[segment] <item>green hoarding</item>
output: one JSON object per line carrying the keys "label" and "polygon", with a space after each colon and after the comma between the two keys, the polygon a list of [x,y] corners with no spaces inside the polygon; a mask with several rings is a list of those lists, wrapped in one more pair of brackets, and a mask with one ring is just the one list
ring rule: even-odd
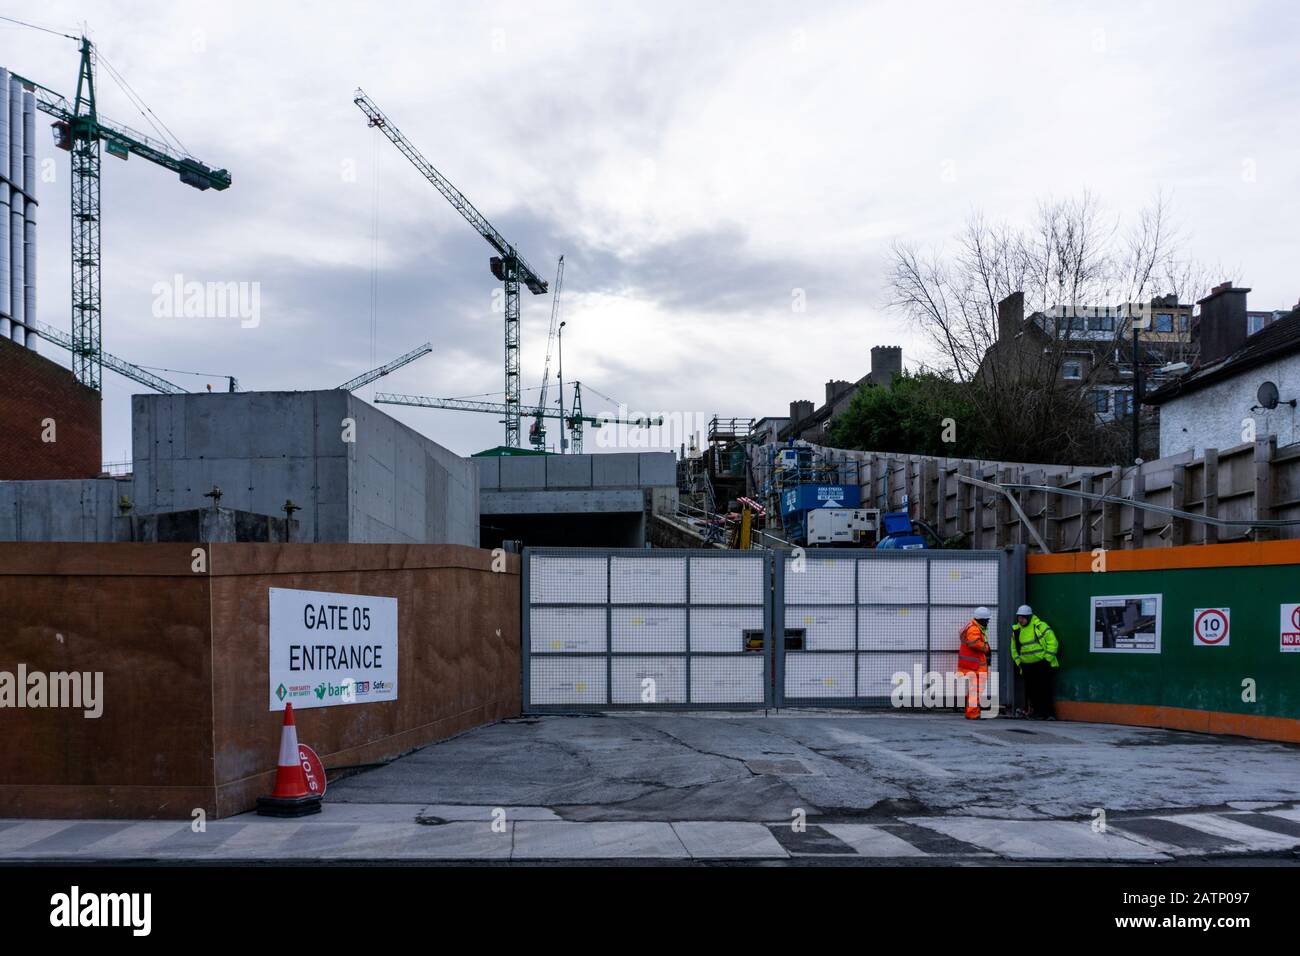
{"label": "green hoarding", "polygon": [[[1036,613],[1053,627],[1061,643],[1057,696],[1063,700],[1168,707],[1300,719],[1300,649],[1283,652],[1283,606],[1300,604],[1300,565],[1279,565],[1069,573],[1030,573],[1026,584],[1030,602]],[[1130,650],[1092,650],[1094,644],[1108,641],[1094,639],[1094,598],[1159,595],[1159,653]],[[1205,614],[1201,626],[1204,638],[1218,643],[1197,645],[1194,628],[1197,610],[1228,609],[1226,637],[1222,635],[1224,620],[1215,613]],[[1287,608],[1287,626],[1299,630]],[[1149,631],[1145,622],[1138,626],[1140,638]],[[1134,601],[1132,615],[1138,615],[1139,602]]]}

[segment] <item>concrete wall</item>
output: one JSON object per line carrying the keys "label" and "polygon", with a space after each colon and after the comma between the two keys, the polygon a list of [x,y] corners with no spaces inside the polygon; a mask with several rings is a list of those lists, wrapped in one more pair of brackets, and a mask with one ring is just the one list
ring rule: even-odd
{"label": "concrete wall", "polygon": [[451,543],[478,546],[477,472],[470,460],[462,459],[351,394],[337,390],[309,392],[263,392],[133,396],[134,503],[138,512],[174,511],[211,505],[205,495],[215,484],[223,490],[222,506],[278,516],[287,498],[303,509],[295,515],[307,540],[318,542],[389,543]]}
{"label": "concrete wall", "polygon": [[628,453],[541,456],[487,457],[471,459],[478,466],[481,492],[491,492],[502,490],[558,490],[600,488],[662,487],[676,485],[676,458],[672,452],[634,452]]}
{"label": "concrete wall", "polygon": [[353,395],[348,395],[348,414],[355,420],[357,441],[350,447],[348,540],[355,543],[452,543],[477,546],[479,529],[479,473],[472,460],[460,457]]}
{"label": "concrete wall", "polygon": [[1252,439],[1243,433],[1243,419],[1254,418],[1257,439],[1276,434],[1279,447],[1300,442],[1300,410],[1283,404],[1272,410],[1252,409],[1257,403],[1257,390],[1264,381],[1271,381],[1278,386],[1283,400],[1300,398],[1300,355],[1293,355],[1249,370],[1228,380],[1213,384],[1162,404],[1160,408],[1160,456],[1164,457],[1188,450],[1199,456],[1206,448],[1228,448]]}
{"label": "concrete wall", "polygon": [[79,480],[0,481],[0,541],[113,541],[113,521],[119,497],[131,494],[132,486],[129,480],[108,478]]}
{"label": "concrete wall", "polygon": [[0,817],[147,817],[188,819],[195,807],[219,817],[247,810],[272,787],[283,715],[268,709],[268,588],[280,587],[389,596],[399,600],[398,699],[390,701],[303,710],[296,714],[299,739],[316,749],[327,768],[375,762],[520,711],[519,558],[507,555],[505,572],[493,572],[490,551],[444,545],[210,545],[206,573],[194,573],[189,544],[0,544],[0,671],[103,672],[103,714],[95,720],[69,708],[0,709],[0,739],[21,744],[0,746]]}
{"label": "concrete wall", "polygon": [[[484,517],[484,544],[501,540],[521,540],[532,546],[549,545],[640,547],[646,543],[646,516],[659,510],[676,508],[676,456],[670,451],[579,455],[488,457],[473,459],[479,470],[479,511]],[[621,518],[602,522],[600,516]],[[633,522],[620,519],[635,515]]]}

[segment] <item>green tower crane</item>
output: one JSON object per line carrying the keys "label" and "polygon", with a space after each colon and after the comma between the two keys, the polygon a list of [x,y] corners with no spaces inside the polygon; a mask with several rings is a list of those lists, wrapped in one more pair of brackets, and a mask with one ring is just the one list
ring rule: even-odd
{"label": "green tower crane", "polygon": [[96,50],[88,38],[61,34],[80,43],[80,65],[75,98],[71,104],[61,95],[23,76],[17,79],[34,93],[37,108],[54,118],[56,145],[71,154],[72,286],[71,291],[72,367],[78,381],[98,391],[101,385],[102,366],[101,311],[101,264],[100,143],[105,145],[109,154],[125,160],[133,154],[177,173],[181,182],[200,190],[229,188],[232,179],[226,170],[212,168],[163,143],[104,120],[97,112],[95,85]]}
{"label": "green tower crane", "polygon": [[521,410],[520,357],[520,284],[524,284],[532,293],[540,295],[548,291],[547,281],[536,272],[453,184],[434,167],[361,89],[354,92],[354,102],[368,118],[369,125],[380,130],[493,248],[498,254],[490,258],[490,271],[504,286],[505,342],[505,443],[507,447],[519,447]]}

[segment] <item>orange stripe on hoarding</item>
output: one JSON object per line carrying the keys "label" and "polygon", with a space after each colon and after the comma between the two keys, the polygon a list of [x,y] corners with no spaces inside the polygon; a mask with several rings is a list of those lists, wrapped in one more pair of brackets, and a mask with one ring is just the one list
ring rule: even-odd
{"label": "orange stripe on hoarding", "polygon": [[[1285,540],[1129,550],[1109,550],[1105,552],[1106,571],[1131,571],[1168,569],[1300,564],[1300,540]],[[1026,568],[1028,574],[1074,573],[1091,572],[1094,559],[1091,552],[1027,556]]]}
{"label": "orange stripe on hoarding", "polygon": [[1261,716],[1171,707],[1057,700],[1056,705],[1057,716],[1064,720],[1120,724],[1239,736],[1300,744],[1300,720],[1290,718]]}

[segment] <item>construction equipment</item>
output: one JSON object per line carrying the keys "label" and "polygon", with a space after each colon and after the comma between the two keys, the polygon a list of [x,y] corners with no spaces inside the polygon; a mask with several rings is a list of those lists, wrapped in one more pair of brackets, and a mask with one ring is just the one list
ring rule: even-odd
{"label": "construction equipment", "polygon": [[[544,373],[534,420],[529,429],[529,442],[535,449],[544,450],[546,446],[546,434],[543,411],[546,407],[547,393],[549,382],[552,348],[556,335],[559,321],[561,293],[564,269],[564,256],[561,255],[558,260],[555,284],[552,293],[552,311],[546,349]],[[561,426],[561,442],[563,446],[563,430]]]}
{"label": "construction equipment", "polygon": [[434,186],[498,254],[490,258],[490,271],[503,284],[505,324],[505,446],[518,448],[521,416],[519,346],[520,311],[520,285],[521,281],[534,295],[548,292],[548,284],[517,252],[515,248],[482,215],[457,188],[423,157],[399,130],[360,88],[354,92],[354,103],[366,114],[370,126],[378,128]]}
{"label": "construction equipment", "polygon": [[224,190],[232,184],[226,169],[213,169],[169,145],[101,119],[96,107],[95,68],[98,57],[89,38],[60,34],[80,43],[80,65],[75,98],[71,104],[61,95],[27,78],[17,77],[34,94],[37,108],[56,119],[53,125],[57,146],[71,154],[72,288],[72,347],[73,371],[78,381],[99,391],[103,361],[101,341],[101,264],[100,143],[105,143],[109,154],[125,160],[133,154],[177,173],[181,182],[200,190]]}
{"label": "construction equipment", "polygon": [[[187,394],[186,390],[134,364],[118,358],[101,350],[99,356],[103,365],[123,376],[158,392],[166,394]],[[37,323],[38,330],[44,338],[76,355],[76,344],[71,336],[45,323]]]}
{"label": "construction equipment", "polygon": [[[469,411],[506,415],[510,406],[504,403],[488,402],[469,399],[448,399],[388,393],[377,393],[374,397],[375,404],[387,404]],[[584,424],[599,426],[606,424],[621,424],[636,427],[649,427],[663,425],[663,417],[645,417],[624,419],[610,416],[586,417],[582,415],[580,399],[580,383],[575,383],[575,403],[571,414],[563,416],[576,438],[575,453],[581,454],[581,431]],[[557,419],[562,417],[558,410],[544,409],[537,412],[543,417]]]}
{"label": "construction equipment", "polygon": [[378,367],[372,369],[359,375],[339,386],[339,390],[352,392],[406,365],[423,356],[432,352],[432,344],[427,342],[422,345]]}
{"label": "construction equipment", "polygon": [[917,550],[943,547],[943,541],[931,525],[921,520],[911,518],[904,501],[904,510],[880,514],[881,526],[885,533],[875,547],[881,550]]}
{"label": "construction equipment", "polygon": [[846,545],[858,547],[868,546],[870,541],[874,540],[879,527],[879,511],[875,509],[832,509],[822,508],[807,512],[806,521],[806,545]]}

